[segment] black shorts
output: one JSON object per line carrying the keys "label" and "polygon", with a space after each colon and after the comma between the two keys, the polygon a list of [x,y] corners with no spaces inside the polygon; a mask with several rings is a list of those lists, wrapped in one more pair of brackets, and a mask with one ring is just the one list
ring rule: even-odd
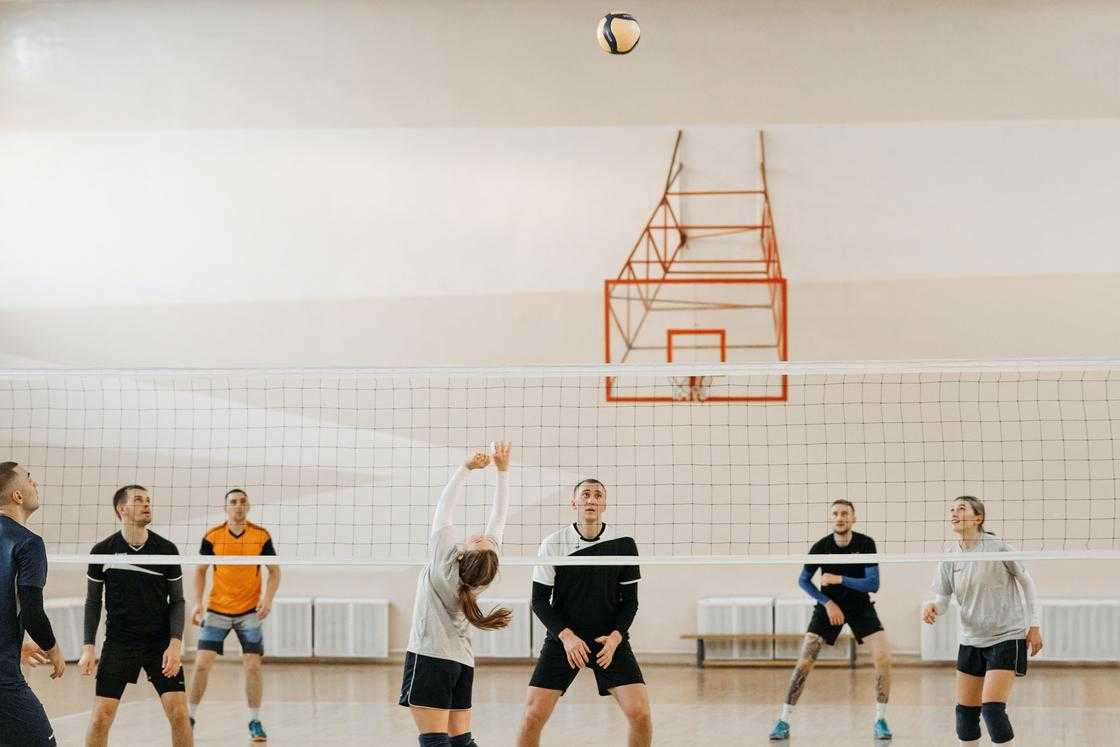
{"label": "black shorts", "polygon": [[[634,684],[644,684],[642,673],[628,640],[623,640],[616,649],[608,669],[601,668],[595,658],[603,645],[592,640],[586,642],[592,652],[587,666],[593,671],[600,696],[607,696],[613,688]],[[549,636],[545,641],[529,684],[534,687],[565,692],[580,672],[569,664],[563,644]]]}
{"label": "black shorts", "polygon": [[169,641],[130,644],[107,640],[103,646],[96,674],[95,694],[100,697],[120,699],[127,684],[133,684],[138,681],[139,673],[143,670],[159,695],[171,692],[184,692],[186,687],[182,665],[176,674],[168,678],[162,671],[162,660]]}
{"label": "black shorts", "polygon": [[0,684],[0,745],[15,747],[53,747],[57,744],[52,727],[41,704],[25,681],[20,683]]}
{"label": "black shorts", "polygon": [[[865,638],[876,632],[882,631],[883,627],[872,604],[866,607],[853,610],[843,610],[845,621],[858,643],[862,644]],[[827,612],[824,606],[818,603],[814,608],[807,632],[818,635],[829,645],[834,645],[844,625],[833,625],[829,620]]]}
{"label": "black shorts", "polygon": [[982,678],[988,670],[1012,670],[1018,678],[1025,676],[1027,671],[1027,648],[1025,639],[1004,641],[987,647],[977,647],[965,645],[959,645],[957,661],[957,670],[962,673]]}
{"label": "black shorts", "polygon": [[412,706],[449,710],[468,710],[472,708],[473,668],[455,661],[406,652],[399,705],[407,707]]}

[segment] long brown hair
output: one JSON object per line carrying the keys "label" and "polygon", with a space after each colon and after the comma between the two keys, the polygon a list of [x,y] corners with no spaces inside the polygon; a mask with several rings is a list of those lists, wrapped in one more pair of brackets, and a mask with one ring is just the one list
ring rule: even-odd
{"label": "long brown hair", "polygon": [[963,495],[957,497],[953,502],[965,502],[971,507],[975,515],[980,518],[980,522],[977,527],[981,533],[988,534],[995,534],[985,529],[984,525],[986,520],[986,511],[983,503],[979,498],[969,495]]}
{"label": "long brown hair", "polygon": [[458,588],[458,595],[461,607],[466,618],[474,626],[483,630],[492,630],[504,628],[511,622],[512,614],[510,610],[503,608],[496,608],[484,616],[478,605],[474,590],[489,585],[497,574],[500,559],[494,550],[487,549],[482,551],[472,550],[465,551],[459,561],[460,582]]}

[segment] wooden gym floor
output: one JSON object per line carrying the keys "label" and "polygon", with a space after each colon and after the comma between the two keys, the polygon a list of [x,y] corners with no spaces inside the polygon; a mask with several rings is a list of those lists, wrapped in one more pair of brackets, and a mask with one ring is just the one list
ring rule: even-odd
{"label": "wooden gym floor", "polygon": [[[263,720],[272,744],[311,747],[321,745],[415,745],[417,740],[408,712],[395,704],[400,685],[400,666],[266,663]],[[655,745],[765,744],[788,680],[788,671],[773,669],[699,669],[689,666],[652,665],[644,668],[653,706]],[[1016,687],[1009,710],[1016,733],[1016,745],[1114,745],[1120,743],[1120,670],[1113,668],[1035,667]],[[814,672],[795,714],[791,744],[865,745],[872,742],[874,671],[866,666],[856,669],[822,669]],[[953,745],[953,670],[948,667],[897,667],[888,719],[895,735],[894,745]],[[554,747],[625,745],[626,723],[611,699],[597,697],[590,674],[583,673],[560,703],[541,744]],[[505,747],[513,745],[531,666],[483,664],[476,670],[473,731],[480,747]],[[196,745],[217,746],[248,744],[239,663],[227,662],[215,665],[196,729]],[[81,745],[93,696],[93,682],[70,665],[62,681],[51,682],[42,668],[29,672],[29,680],[54,723],[59,745]],[[135,747],[170,743],[167,726],[149,683],[129,686],[111,736],[111,744]]]}

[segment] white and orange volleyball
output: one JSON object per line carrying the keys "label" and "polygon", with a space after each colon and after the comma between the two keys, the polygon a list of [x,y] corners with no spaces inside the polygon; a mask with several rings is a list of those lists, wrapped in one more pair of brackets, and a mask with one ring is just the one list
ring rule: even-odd
{"label": "white and orange volleyball", "polygon": [[640,29],[638,23],[634,17],[627,13],[608,13],[599,20],[597,31],[597,39],[600,47],[606,52],[613,55],[622,55],[627,54],[635,48],[640,38]]}

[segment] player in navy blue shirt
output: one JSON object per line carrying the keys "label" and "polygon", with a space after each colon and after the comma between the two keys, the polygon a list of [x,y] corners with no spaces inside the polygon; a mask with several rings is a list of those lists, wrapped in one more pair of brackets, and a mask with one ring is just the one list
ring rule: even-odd
{"label": "player in navy blue shirt", "polygon": [[[65,663],[43,607],[43,590],[47,576],[47,559],[43,540],[25,526],[27,520],[40,505],[38,486],[28,471],[16,462],[0,462],[0,744],[38,747],[56,744],[52,728],[42,706],[22,676],[21,663],[34,665],[49,663],[52,667],[52,679],[61,677],[65,669]],[[25,630],[34,643],[24,643]]]}
{"label": "player in navy blue shirt", "polygon": [[[890,689],[891,668],[889,644],[869,594],[879,590],[879,569],[876,563],[818,563],[805,565],[799,579],[799,587],[816,602],[780,716],[769,736],[771,740],[784,740],[789,738],[792,713],[823,644],[833,645],[846,623],[859,644],[869,643],[876,672],[876,718],[872,727],[874,737],[878,740],[890,739],[892,735],[885,718]],[[809,551],[813,555],[876,554],[876,545],[872,537],[853,531],[856,520],[855,507],[849,500],[837,499],[832,502],[830,509],[833,531],[816,542]],[[818,589],[811,580],[819,568],[821,572],[821,585]]]}

